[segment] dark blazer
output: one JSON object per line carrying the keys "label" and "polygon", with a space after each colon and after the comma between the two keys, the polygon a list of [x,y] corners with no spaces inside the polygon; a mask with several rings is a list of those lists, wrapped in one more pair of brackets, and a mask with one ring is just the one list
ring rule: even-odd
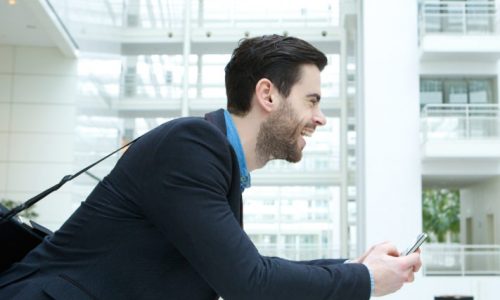
{"label": "dark blazer", "polygon": [[259,300],[370,299],[370,283],[368,269],[363,264],[343,264],[341,260],[323,260],[300,262],[261,256],[241,227],[241,199],[238,162],[233,149],[227,141],[223,110],[207,114],[205,118],[181,118],[164,124],[146,134],[130,147],[112,170],[57,232],[32,251],[23,260],[0,275],[0,299],[160,299],[213,300],[220,296],[227,300],[240,299]]}

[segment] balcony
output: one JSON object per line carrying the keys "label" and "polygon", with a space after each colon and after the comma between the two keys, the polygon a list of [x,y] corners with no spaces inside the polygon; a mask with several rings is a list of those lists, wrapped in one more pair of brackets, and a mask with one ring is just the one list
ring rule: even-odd
{"label": "balcony", "polygon": [[422,170],[424,185],[428,182],[435,184],[443,183],[449,186],[451,182],[458,185],[471,184],[489,177],[500,175],[500,107],[496,104],[431,104],[424,106],[421,115],[421,138]]}
{"label": "balcony", "polygon": [[424,262],[422,270],[425,276],[476,276],[480,275],[485,276],[500,276],[500,245],[471,245],[449,244],[429,244],[423,247],[422,258]]}
{"label": "balcony", "polygon": [[419,38],[422,60],[427,60],[431,61],[444,58],[448,60],[453,59],[457,59],[462,60],[472,58],[476,61],[478,60],[492,62],[500,59],[500,18],[496,10],[495,2],[487,1],[421,1],[419,11]]}
{"label": "balcony", "polygon": [[422,110],[421,116],[422,134],[423,143],[438,140],[465,140],[469,141],[480,140],[496,140],[500,139],[500,108],[498,104],[427,104]]}
{"label": "balcony", "polygon": [[266,34],[272,32],[304,37],[326,51],[339,53],[342,31],[339,25],[338,2],[330,0],[305,3],[293,1],[283,6],[281,2],[261,0],[250,2],[222,1],[187,1],[181,0],[153,1],[137,0],[133,1],[115,0],[106,1],[90,0],[48,0],[61,21],[63,21],[71,35],[76,41],[82,51],[130,55],[167,53],[171,54],[182,53],[184,44],[190,43],[190,53],[230,53],[241,38]]}

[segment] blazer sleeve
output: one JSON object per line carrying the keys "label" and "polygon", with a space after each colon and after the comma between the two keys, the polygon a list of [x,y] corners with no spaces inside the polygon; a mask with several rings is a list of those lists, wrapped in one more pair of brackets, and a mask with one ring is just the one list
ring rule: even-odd
{"label": "blazer sleeve", "polygon": [[147,179],[147,192],[143,206],[146,217],[160,229],[166,238],[180,251],[190,264],[219,295],[227,300],[281,299],[294,300],[347,299],[362,300],[370,298],[370,281],[368,269],[363,264],[331,264],[299,263],[277,258],[261,256],[249,238],[240,226],[229,206],[227,196],[231,182],[231,168],[232,160],[229,146],[225,137],[217,128],[203,120],[194,120],[168,131],[157,144],[153,159],[155,165]]}
{"label": "blazer sleeve", "polygon": [[[343,264],[348,259],[320,259],[304,261],[295,261],[279,258],[277,259],[281,259],[291,263],[295,263],[299,264],[308,265],[325,266],[339,264]],[[277,258],[275,257],[270,257],[275,259]]]}

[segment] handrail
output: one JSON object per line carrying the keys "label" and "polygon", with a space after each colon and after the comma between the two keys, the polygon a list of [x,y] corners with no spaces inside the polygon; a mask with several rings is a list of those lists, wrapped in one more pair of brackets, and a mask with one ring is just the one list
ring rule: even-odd
{"label": "handrail", "polygon": [[[340,247],[331,243],[324,244],[322,243],[302,243],[298,244],[294,243],[275,243],[257,242],[255,245],[263,255],[270,256],[277,256],[294,260],[304,260],[324,258],[340,257]],[[351,246],[350,253],[355,253],[355,248]]]}
{"label": "handrail", "polygon": [[500,139],[500,106],[497,104],[426,104],[421,111],[421,125],[422,143],[430,139]]}
{"label": "handrail", "polygon": [[454,33],[463,34],[476,33],[497,34],[500,22],[494,2],[486,1],[476,1],[472,2],[464,1],[435,1],[421,1],[419,12],[419,24],[420,36],[430,33],[434,34],[443,33],[447,34]]}
{"label": "handrail", "polygon": [[424,118],[430,116],[446,116],[453,112],[464,112],[463,117],[470,115],[471,112],[491,112],[498,113],[500,110],[499,104],[490,103],[488,104],[426,104],[422,109],[421,113],[421,117]]}
{"label": "handrail", "polygon": [[[129,26],[134,28],[153,29],[178,29],[183,23],[185,5],[183,1],[148,1],[133,3],[121,0],[111,0],[107,1],[95,0],[46,0],[51,2],[66,23],[76,22],[81,26],[95,25],[122,28]],[[228,26],[245,27],[247,23],[256,26],[260,25],[266,26],[279,24],[281,26],[299,26],[308,27],[322,25],[338,27],[338,18],[332,13],[336,10],[326,5],[311,5],[306,9],[298,11],[292,6],[268,7],[252,15],[243,9],[237,1],[232,2],[231,5],[217,5],[206,2],[201,8],[198,1],[191,1],[193,13],[190,22],[203,26],[215,27]]]}
{"label": "handrail", "polygon": [[483,275],[487,275],[500,276],[500,245],[474,245],[452,244],[428,244],[422,247],[422,259],[424,262],[422,270],[425,276],[448,275],[468,276]]}

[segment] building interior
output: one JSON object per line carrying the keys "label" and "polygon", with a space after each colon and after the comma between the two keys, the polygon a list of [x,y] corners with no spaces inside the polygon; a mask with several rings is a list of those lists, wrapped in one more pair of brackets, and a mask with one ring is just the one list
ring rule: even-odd
{"label": "building interior", "polygon": [[[496,291],[500,278],[500,112],[498,104],[500,64],[500,0],[422,0],[406,1],[320,0],[314,1],[156,0],[0,0],[0,200],[22,202],[58,182],[64,175],[72,174],[161,124],[177,117],[198,116],[226,106],[224,67],[241,39],[269,34],[295,36],[308,41],[327,55],[329,63],[322,73],[322,108],[329,121],[308,139],[303,160],[295,164],[275,160],[252,174],[252,187],[243,193],[245,230],[262,254],[296,260],[358,256],[374,243],[391,239],[403,250],[420,232],[427,231],[431,237],[422,247],[423,266],[415,282],[385,299],[429,299],[441,295],[468,295],[480,300],[498,300]],[[118,152],[34,206],[35,220],[53,231],[58,229],[121,157]]]}

